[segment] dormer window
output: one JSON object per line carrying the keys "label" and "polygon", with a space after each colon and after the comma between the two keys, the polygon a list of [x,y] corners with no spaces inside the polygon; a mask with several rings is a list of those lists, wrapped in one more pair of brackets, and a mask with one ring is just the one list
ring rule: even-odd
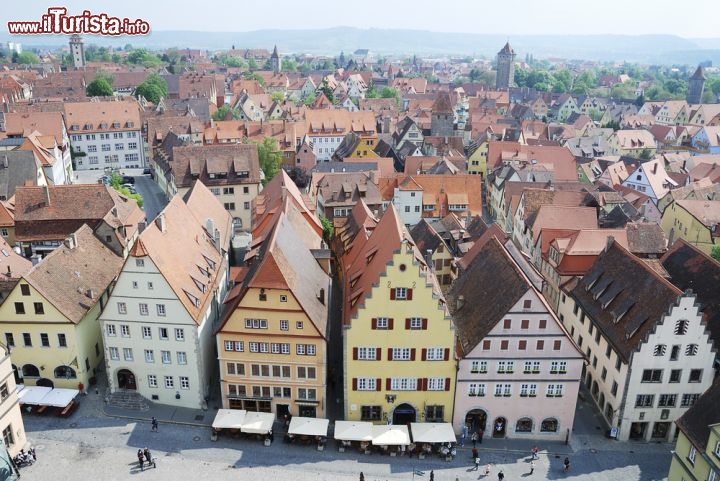
{"label": "dormer window", "polygon": [[115,129],[120,128],[120,125],[122,125],[118,122],[114,122],[112,125],[113,128]]}
{"label": "dormer window", "polygon": [[91,123],[87,123],[84,125],[84,129],[87,130],[91,130],[93,127]]}
{"label": "dormer window", "polygon": [[126,124],[126,128],[133,128],[134,126],[134,122],[130,121],[129,120]]}

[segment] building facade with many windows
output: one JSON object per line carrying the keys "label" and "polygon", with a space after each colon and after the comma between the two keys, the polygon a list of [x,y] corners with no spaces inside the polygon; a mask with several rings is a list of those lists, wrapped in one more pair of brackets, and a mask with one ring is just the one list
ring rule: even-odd
{"label": "building facade with many windows", "polygon": [[695,295],[690,291],[683,292],[621,246],[611,239],[586,275],[564,285],[557,313],[590,363],[583,372],[583,380],[618,440],[672,441],[675,437],[675,421],[692,406],[712,382],[715,353]]}
{"label": "building facade with many windows", "polygon": [[141,129],[140,108],[134,97],[121,100],[78,102],[69,102],[65,104],[65,121],[74,158],[75,170],[120,170],[130,168],[140,168],[146,166],[145,149]]}
{"label": "building facade with many windows", "polygon": [[253,243],[245,257],[250,269],[245,276],[229,293],[222,325],[217,334],[217,347],[219,360],[223,408],[275,413],[281,419],[288,415],[324,418],[327,407],[325,395],[327,373],[327,326],[331,284],[327,251],[323,249],[322,226],[305,205],[300,192],[283,170],[263,189],[261,205],[253,222]]}
{"label": "building facade with many windows", "polygon": [[584,358],[540,292],[542,280],[527,263],[518,264],[519,254],[513,257],[507,248],[494,237],[488,240],[468,267],[454,283],[447,299],[457,326],[461,351],[453,424],[458,433],[466,424],[472,433],[482,429],[489,438],[527,438],[553,440],[564,440],[572,428]]}
{"label": "building facade with many windows", "polygon": [[2,431],[3,440],[8,453],[12,457],[19,453],[20,449],[24,448],[27,441],[16,388],[16,379],[13,372],[12,363],[10,356],[12,350],[5,344],[0,342],[0,428]]}
{"label": "building facade with many windows", "polygon": [[232,228],[230,216],[202,183],[198,181],[186,197],[176,196],[138,238],[123,266],[112,293],[100,317],[106,360],[107,377],[111,390],[133,390],[157,403],[190,408],[205,407],[210,390],[210,379],[215,367],[214,331],[219,323],[221,302],[227,289],[229,273],[228,252]]}
{"label": "building facade with many windows", "polygon": [[346,250],[340,259],[344,286],[343,331],[345,419],[402,424],[409,422],[450,422],[453,415],[453,400],[456,375],[455,330],[437,280],[410,236],[395,208],[391,204],[369,236],[362,228],[346,245]]}

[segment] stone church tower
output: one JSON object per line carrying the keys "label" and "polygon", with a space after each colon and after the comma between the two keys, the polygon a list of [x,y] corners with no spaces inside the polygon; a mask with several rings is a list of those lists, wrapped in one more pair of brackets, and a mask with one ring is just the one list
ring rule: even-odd
{"label": "stone church tower", "polygon": [[274,74],[276,74],[280,73],[281,69],[281,61],[276,46],[274,46],[274,49],[271,55],[271,67]]}
{"label": "stone church tower", "polygon": [[70,47],[70,52],[72,56],[73,62],[75,68],[83,68],[86,66],[85,62],[84,47],[82,38],[76,34],[71,36],[69,41]]}
{"label": "stone church tower", "polygon": [[432,107],[431,120],[431,136],[454,136],[454,114],[453,107],[450,95],[448,92],[440,92],[437,97]]}
{"label": "stone church tower", "polygon": [[698,66],[694,74],[689,79],[686,100],[688,104],[700,104],[703,94],[706,78],[702,66]]}
{"label": "stone church tower", "polygon": [[514,81],[514,62],[516,54],[508,42],[497,55],[497,65],[496,88],[498,90],[506,90],[510,88]]}

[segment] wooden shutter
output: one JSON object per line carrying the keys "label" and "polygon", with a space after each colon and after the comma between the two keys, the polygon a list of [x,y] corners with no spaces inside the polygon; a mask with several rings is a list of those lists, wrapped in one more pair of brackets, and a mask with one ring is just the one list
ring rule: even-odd
{"label": "wooden shutter", "polygon": [[381,348],[376,348],[375,351],[375,360],[381,360]]}
{"label": "wooden shutter", "polygon": [[358,358],[358,349],[359,348],[355,347],[353,349],[353,360],[357,360]]}
{"label": "wooden shutter", "polygon": [[388,329],[391,330],[393,329],[394,322],[394,318],[389,318],[388,321]]}
{"label": "wooden shutter", "polygon": [[410,353],[410,360],[413,361],[415,360],[416,352],[416,348],[411,348]]}
{"label": "wooden shutter", "polygon": [[352,378],[352,389],[353,391],[357,391],[357,378]]}
{"label": "wooden shutter", "polygon": [[377,318],[372,318],[371,321],[371,329],[375,330],[376,328],[377,330]]}
{"label": "wooden shutter", "polygon": [[421,378],[423,379],[419,379],[420,387],[419,385],[419,390],[426,391],[427,391],[428,385],[428,378]]}
{"label": "wooden shutter", "polygon": [[412,288],[408,288],[407,291],[407,300],[412,300],[412,294],[413,290]]}
{"label": "wooden shutter", "polygon": [[377,378],[376,381],[376,391],[381,391],[382,385],[382,380],[381,378]]}
{"label": "wooden shutter", "polygon": [[410,318],[406,318],[405,321],[405,329],[407,330],[411,329],[411,320]]}
{"label": "wooden shutter", "polygon": [[422,321],[422,328],[423,330],[427,330],[428,323],[428,319],[427,318],[423,318]]}
{"label": "wooden shutter", "polygon": [[421,351],[421,359],[422,361],[426,361],[427,359],[427,350],[426,348],[422,348]]}
{"label": "wooden shutter", "polygon": [[396,289],[392,288],[390,290],[390,300],[395,300],[395,290]]}
{"label": "wooden shutter", "polygon": [[387,357],[388,361],[392,361],[393,359],[393,352],[392,348],[388,348],[387,351]]}
{"label": "wooden shutter", "polygon": [[445,348],[444,351],[444,359],[445,361],[449,360],[449,356],[450,350],[449,348]]}
{"label": "wooden shutter", "polygon": [[450,378],[445,378],[445,391],[449,391],[450,389]]}
{"label": "wooden shutter", "polygon": [[391,378],[386,378],[386,390],[389,391],[391,390]]}

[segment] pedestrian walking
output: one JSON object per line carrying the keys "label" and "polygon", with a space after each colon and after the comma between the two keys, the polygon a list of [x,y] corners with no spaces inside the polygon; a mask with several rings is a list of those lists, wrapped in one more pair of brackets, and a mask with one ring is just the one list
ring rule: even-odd
{"label": "pedestrian walking", "polygon": [[531,451],[532,457],[533,461],[534,460],[538,459],[539,448],[536,446],[534,446]]}
{"label": "pedestrian walking", "polygon": [[475,448],[478,440],[478,432],[473,432],[471,439],[473,444],[473,448]]}
{"label": "pedestrian walking", "polygon": [[151,454],[151,453],[147,447],[145,447],[143,451],[144,456],[145,456],[148,467],[152,464],[154,469],[156,466],[154,459]]}
{"label": "pedestrian walking", "polygon": [[529,474],[532,475],[534,471],[534,466],[535,468],[534,462],[532,459],[530,465],[530,470]]}
{"label": "pedestrian walking", "polygon": [[472,470],[475,471],[479,471],[480,461],[479,457],[475,457],[474,460],[474,466]]}
{"label": "pedestrian walking", "polygon": [[483,428],[480,428],[478,431],[478,438],[479,444],[482,444],[482,440],[484,435],[484,431]]}
{"label": "pedestrian walking", "polygon": [[360,472],[359,481],[365,481],[364,475],[363,472]]}
{"label": "pedestrian walking", "polygon": [[491,464],[488,463],[485,468],[484,476],[489,476],[491,473]]}
{"label": "pedestrian walking", "polygon": [[467,424],[464,423],[461,430],[460,441],[460,447],[464,447],[465,440],[467,436],[469,430]]}
{"label": "pedestrian walking", "polygon": [[429,478],[429,481],[434,481],[434,472],[435,471],[431,470]]}
{"label": "pedestrian walking", "polygon": [[502,470],[501,469],[498,473],[498,481],[503,481],[504,479],[504,474]]}
{"label": "pedestrian walking", "polygon": [[477,448],[473,447],[471,453],[472,451],[472,457],[473,459],[477,459],[478,457],[478,452]]}
{"label": "pedestrian walking", "polygon": [[144,471],[144,454],[142,449],[138,449],[137,456],[139,464],[141,471]]}
{"label": "pedestrian walking", "polygon": [[153,416],[151,419],[151,431],[156,432],[158,432],[158,423],[157,419]]}

